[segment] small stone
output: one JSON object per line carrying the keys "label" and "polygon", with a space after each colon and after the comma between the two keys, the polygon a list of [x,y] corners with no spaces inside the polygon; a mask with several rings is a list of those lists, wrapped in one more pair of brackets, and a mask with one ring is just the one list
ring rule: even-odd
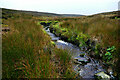
{"label": "small stone", "polygon": [[100,72],[94,75],[96,77],[94,78],[101,79],[105,79],[110,80],[110,76],[103,72]]}
{"label": "small stone", "polygon": [[73,60],[75,64],[82,64],[82,63],[74,59],[75,60]]}
{"label": "small stone", "polygon": [[100,54],[100,58],[101,57],[104,55]]}
{"label": "small stone", "polygon": [[112,68],[110,67],[107,69],[108,73],[113,72]]}
{"label": "small stone", "polygon": [[89,59],[82,57],[78,57],[80,56],[74,58],[74,62],[81,63],[79,64],[83,63],[81,64],[85,63],[88,63],[89,61]]}

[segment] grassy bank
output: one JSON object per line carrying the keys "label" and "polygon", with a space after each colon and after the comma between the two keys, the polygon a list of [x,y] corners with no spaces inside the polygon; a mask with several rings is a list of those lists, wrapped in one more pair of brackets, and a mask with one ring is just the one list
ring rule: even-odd
{"label": "grassy bank", "polygon": [[77,18],[68,18],[54,19],[60,21],[59,23],[55,25],[51,25],[51,29],[50,27],[51,32],[53,32],[56,36],[60,36],[63,40],[70,42],[79,46],[79,47],[84,46],[84,45],[88,47],[89,51],[89,54],[95,58],[99,59],[108,64],[107,68],[111,66],[114,72],[114,76],[120,76],[119,71],[120,66],[119,64],[120,58],[119,54],[120,50],[120,39],[119,35],[120,35],[119,19],[113,16],[117,16],[117,12],[112,13],[111,11],[111,13],[101,14],[89,16],[84,16]]}
{"label": "grassy bank", "polygon": [[43,31],[42,26],[38,25],[37,26],[37,21],[34,16],[28,15],[29,14],[19,13],[15,14],[7,13],[3,11],[4,18],[2,18],[2,27],[9,27],[9,31],[3,31],[2,34],[2,77],[5,78],[68,78],[72,77],[71,78],[75,77],[73,72],[71,68],[71,58],[68,54],[67,51],[64,51],[55,47],[51,41],[50,37]]}

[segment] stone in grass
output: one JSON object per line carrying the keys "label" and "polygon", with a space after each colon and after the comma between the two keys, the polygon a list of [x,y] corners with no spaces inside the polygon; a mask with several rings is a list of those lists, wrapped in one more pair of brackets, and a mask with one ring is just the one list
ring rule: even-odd
{"label": "stone in grass", "polygon": [[73,60],[75,64],[82,64],[82,63],[74,59],[75,60]]}
{"label": "stone in grass", "polygon": [[98,73],[97,73],[94,75],[96,79],[97,78],[98,80],[102,80],[100,79],[105,80],[110,80],[110,76],[104,73],[105,72],[100,72]]}
{"label": "stone in grass", "polygon": [[88,63],[89,61],[89,59],[82,57],[78,57],[80,56],[74,58],[74,63],[83,64],[84,63]]}

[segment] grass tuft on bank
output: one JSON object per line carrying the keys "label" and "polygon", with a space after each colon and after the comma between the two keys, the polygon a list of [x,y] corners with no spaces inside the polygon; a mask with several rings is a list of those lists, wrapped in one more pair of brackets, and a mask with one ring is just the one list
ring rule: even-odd
{"label": "grass tuft on bank", "polygon": [[[2,26],[3,25],[8,25],[6,26],[10,28],[10,31],[4,32],[2,32],[2,77],[5,78],[64,78],[70,77],[72,78],[75,76],[69,76],[74,74],[71,68],[72,68],[70,62],[70,56],[69,59],[67,58],[68,54],[66,51],[62,50],[56,48],[54,43],[52,41],[51,43],[51,38],[44,32],[43,27],[44,26],[37,25],[37,20],[30,15],[26,14],[18,13],[20,14],[16,14],[12,15],[12,19],[11,17],[9,18],[5,15],[4,17],[8,18],[6,19],[3,18]],[[59,60],[60,57],[60,59],[59,64],[56,64],[55,61]],[[63,72],[64,70],[64,73],[63,74],[60,70],[59,72],[59,68],[60,66]],[[8,17],[10,13],[11,16],[10,12],[8,15],[7,13]],[[64,59],[62,58],[63,56],[64,58]],[[52,59],[55,58],[55,60]],[[64,69],[63,67],[64,65]],[[55,57],[56,56],[58,57]]]}

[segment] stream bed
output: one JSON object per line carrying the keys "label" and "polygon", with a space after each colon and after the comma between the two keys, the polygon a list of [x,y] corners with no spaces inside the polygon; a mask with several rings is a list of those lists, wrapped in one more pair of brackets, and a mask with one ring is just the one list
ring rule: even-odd
{"label": "stream bed", "polygon": [[80,77],[85,78],[94,79],[96,74],[99,73],[100,73],[99,75],[101,76],[102,73],[102,76],[108,76],[106,77],[110,78],[110,76],[106,74],[106,72],[104,68],[103,70],[102,64],[97,61],[97,60],[90,58],[84,50],[80,50],[80,48],[75,45],[72,44],[64,41],[59,39],[61,38],[60,37],[56,37],[53,33],[50,32],[49,27],[51,26],[45,26],[44,29],[50,36],[52,40],[53,41],[54,41],[58,49],[59,48],[64,49],[68,50],[68,51],[72,57],[73,61],[73,65],[72,63],[74,71],[78,74],[79,74]]}

